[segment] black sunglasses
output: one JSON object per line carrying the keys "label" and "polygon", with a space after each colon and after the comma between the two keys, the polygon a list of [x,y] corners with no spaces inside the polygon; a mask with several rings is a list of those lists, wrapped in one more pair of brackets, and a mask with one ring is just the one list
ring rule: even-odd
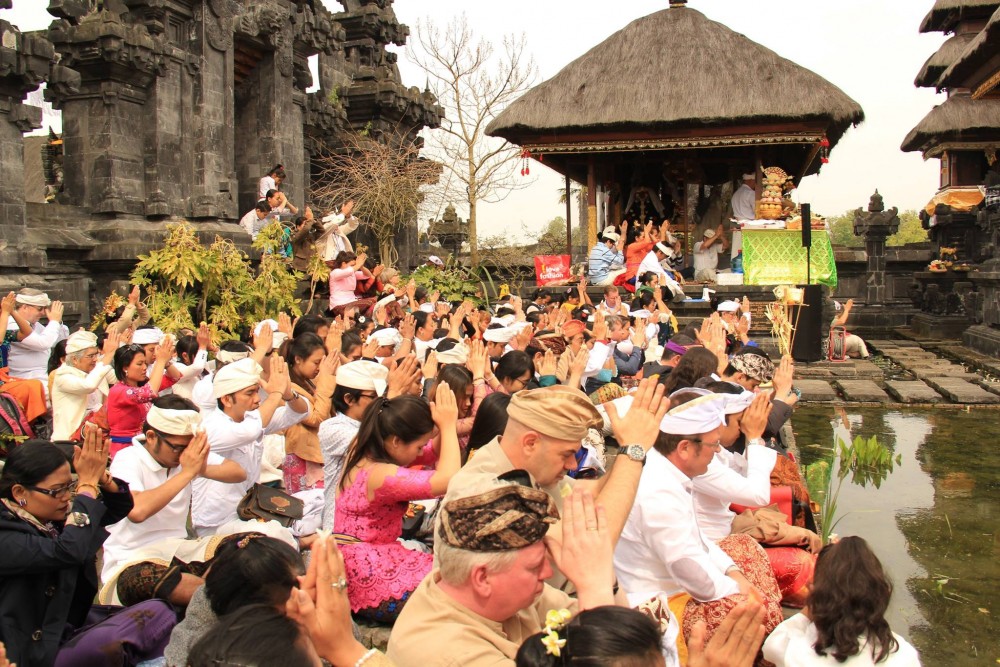
{"label": "black sunglasses", "polygon": [[503,473],[497,477],[497,481],[509,482],[530,488],[534,488],[530,475],[526,470],[520,469],[516,469]]}

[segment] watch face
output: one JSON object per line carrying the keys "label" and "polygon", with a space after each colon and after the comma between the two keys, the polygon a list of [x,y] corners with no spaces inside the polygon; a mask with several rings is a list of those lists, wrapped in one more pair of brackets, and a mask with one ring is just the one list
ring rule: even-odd
{"label": "watch face", "polygon": [[645,459],[646,454],[644,450],[641,445],[633,444],[628,446],[626,453],[630,458],[637,461],[641,461]]}

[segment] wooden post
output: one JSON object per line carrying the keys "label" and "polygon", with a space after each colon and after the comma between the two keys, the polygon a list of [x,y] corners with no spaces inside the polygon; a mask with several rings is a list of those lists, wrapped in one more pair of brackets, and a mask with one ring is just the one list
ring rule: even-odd
{"label": "wooden post", "polygon": [[588,219],[588,240],[587,251],[597,243],[598,234],[597,223],[597,187],[594,157],[589,155],[587,170],[587,197]]}
{"label": "wooden post", "polygon": [[566,216],[566,253],[570,258],[570,263],[572,263],[572,233],[571,210],[571,181],[567,171],[565,178],[565,194]]}

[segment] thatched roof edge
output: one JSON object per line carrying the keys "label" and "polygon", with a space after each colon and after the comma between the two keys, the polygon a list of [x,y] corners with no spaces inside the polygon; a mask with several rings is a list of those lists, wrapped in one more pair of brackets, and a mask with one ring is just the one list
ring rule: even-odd
{"label": "thatched roof edge", "polygon": [[938,32],[949,32],[964,15],[970,14],[973,16],[987,16],[1000,5],[1000,0],[936,0],[935,4],[921,22],[919,30],[921,33]]}
{"label": "thatched roof edge", "polygon": [[936,138],[958,137],[963,134],[978,130],[995,130],[1000,137],[1000,100],[993,99],[973,100],[968,93],[954,94],[942,103],[936,106],[908,133],[901,146],[903,152],[921,151],[928,140]]}
{"label": "thatched roof edge", "polygon": [[927,59],[914,81],[914,85],[918,87],[936,87],[940,78],[944,71],[959,59],[976,36],[975,34],[966,33],[959,35],[953,35],[942,44],[940,48]]}
{"label": "thatched roof edge", "polygon": [[971,74],[981,57],[998,48],[1000,41],[1000,7],[998,7],[985,26],[969,43],[961,55],[943,72],[938,80],[938,88],[959,86],[964,77]]}

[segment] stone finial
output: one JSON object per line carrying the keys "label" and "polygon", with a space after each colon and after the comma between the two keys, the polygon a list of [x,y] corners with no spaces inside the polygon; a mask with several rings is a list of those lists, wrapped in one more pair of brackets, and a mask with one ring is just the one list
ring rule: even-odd
{"label": "stone finial", "polygon": [[868,207],[868,211],[874,213],[881,212],[885,210],[883,199],[877,189],[870,199]]}

